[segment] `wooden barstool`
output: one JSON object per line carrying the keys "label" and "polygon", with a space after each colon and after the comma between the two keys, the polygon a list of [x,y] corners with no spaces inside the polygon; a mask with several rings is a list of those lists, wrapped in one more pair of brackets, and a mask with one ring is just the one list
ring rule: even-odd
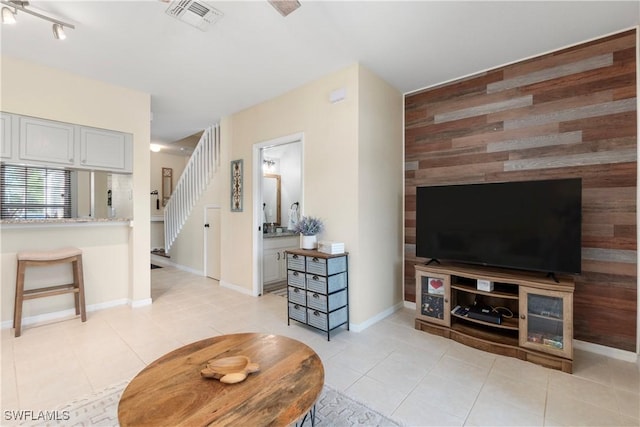
{"label": "wooden barstool", "polygon": [[[82,323],[86,321],[85,299],[83,278],[82,253],[80,249],[73,247],[69,247],[48,251],[24,251],[17,254],[18,263],[16,281],[16,289],[14,313],[14,319],[15,337],[21,336],[22,310],[24,300],[46,297],[68,293],[74,293],[76,315],[81,314]],[[72,263],[73,277],[73,283],[34,289],[24,290],[24,284],[25,272],[27,267],[48,266],[62,263]]]}

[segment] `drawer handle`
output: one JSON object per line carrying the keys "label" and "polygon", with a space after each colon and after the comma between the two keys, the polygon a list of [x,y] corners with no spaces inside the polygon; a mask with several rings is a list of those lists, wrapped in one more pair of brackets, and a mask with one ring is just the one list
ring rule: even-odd
{"label": "drawer handle", "polygon": [[299,275],[298,272],[293,272],[293,276],[297,276],[296,277]]}
{"label": "drawer handle", "polygon": [[319,297],[320,296],[316,293],[314,293],[313,295],[313,299],[314,298],[318,299]]}
{"label": "drawer handle", "polygon": [[292,258],[294,259],[298,259],[298,255],[293,255]]}
{"label": "drawer handle", "polygon": [[300,292],[299,289],[295,288],[293,291],[295,292],[293,293],[299,293]]}
{"label": "drawer handle", "polygon": [[314,262],[318,262],[320,260],[316,257],[315,257],[311,260]]}
{"label": "drawer handle", "polygon": [[316,281],[320,279],[319,278],[317,275],[315,275],[312,277],[314,281],[315,279]]}
{"label": "drawer handle", "polygon": [[317,310],[312,313],[316,316],[319,316],[319,312]]}
{"label": "drawer handle", "polygon": [[294,307],[295,309],[299,309],[301,307],[297,304],[295,304]]}

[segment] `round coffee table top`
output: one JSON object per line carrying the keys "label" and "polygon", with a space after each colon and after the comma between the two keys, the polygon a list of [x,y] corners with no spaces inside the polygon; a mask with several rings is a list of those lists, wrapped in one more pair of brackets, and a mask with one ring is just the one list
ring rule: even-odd
{"label": "round coffee table top", "polygon": [[[195,342],[168,353],[146,367],[128,384],[119,402],[118,417],[121,426],[176,426],[180,425],[199,426],[212,424],[242,426],[275,425],[290,425],[308,413],[318,399],[324,383],[324,369],[320,358],[310,347],[296,340],[282,336],[253,333],[241,333],[215,337]],[[260,371],[249,375],[244,381],[234,384],[225,384],[213,379],[204,378],[199,374],[209,360],[236,355],[245,355],[260,366]]]}

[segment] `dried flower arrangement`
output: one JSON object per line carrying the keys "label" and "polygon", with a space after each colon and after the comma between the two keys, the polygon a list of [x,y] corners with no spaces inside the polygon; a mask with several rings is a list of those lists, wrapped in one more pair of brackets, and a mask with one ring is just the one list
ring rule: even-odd
{"label": "dried flower arrangement", "polygon": [[293,231],[301,234],[305,236],[310,236],[320,234],[324,228],[324,223],[318,218],[313,217],[309,216],[303,216],[296,224]]}

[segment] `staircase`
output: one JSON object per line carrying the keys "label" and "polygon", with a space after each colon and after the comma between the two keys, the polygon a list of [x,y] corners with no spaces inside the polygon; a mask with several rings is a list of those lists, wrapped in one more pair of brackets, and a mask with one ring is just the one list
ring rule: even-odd
{"label": "staircase", "polygon": [[218,124],[205,129],[189,161],[177,183],[174,191],[165,207],[164,214],[165,251],[167,254],[180,232],[195,205],[220,165],[220,131]]}

